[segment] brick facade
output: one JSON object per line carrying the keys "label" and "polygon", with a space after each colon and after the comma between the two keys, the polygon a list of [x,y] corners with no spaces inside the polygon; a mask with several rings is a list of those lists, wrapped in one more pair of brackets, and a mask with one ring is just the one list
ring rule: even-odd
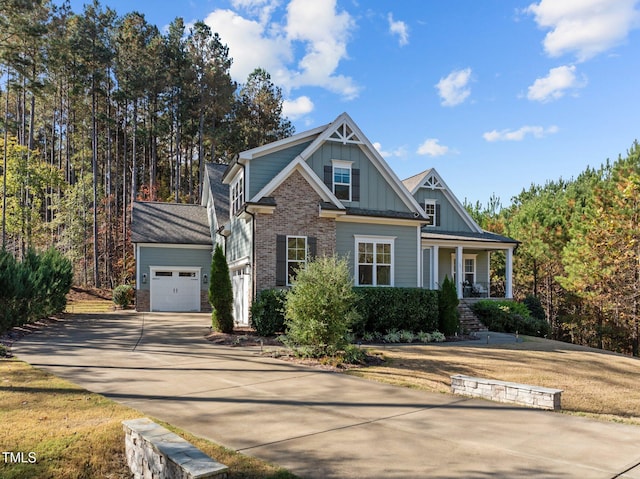
{"label": "brick facade", "polygon": [[330,218],[319,218],[319,204],[322,200],[320,197],[298,171],[294,171],[272,194],[276,203],[275,211],[271,214],[256,214],[255,234],[256,238],[255,278],[257,291],[276,287],[276,235],[291,235],[313,237],[317,239],[317,256],[330,255],[335,252],[336,234],[335,220]]}

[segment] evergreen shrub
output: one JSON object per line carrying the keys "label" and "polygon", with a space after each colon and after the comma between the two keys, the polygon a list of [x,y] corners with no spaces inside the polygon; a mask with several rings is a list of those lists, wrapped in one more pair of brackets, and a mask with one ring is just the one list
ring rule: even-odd
{"label": "evergreen shrub", "polygon": [[433,331],[438,329],[438,292],[419,288],[387,287],[357,287],[353,289],[358,297],[357,308],[361,318],[353,328],[355,334],[362,336],[365,333],[386,333],[392,330],[406,330],[415,333],[422,331]]}
{"label": "evergreen shrub", "polygon": [[492,300],[483,300],[476,303],[472,306],[473,311],[484,324],[492,331],[513,333],[517,332],[526,335],[544,337],[550,333],[550,327],[546,320],[537,319],[531,316],[527,307],[525,304],[509,300],[496,301]]}
{"label": "evergreen shrub", "polygon": [[531,317],[541,320],[546,320],[546,314],[541,302],[539,298],[529,293],[525,298],[523,302],[526,306],[530,313]]}
{"label": "evergreen shrub", "polygon": [[356,302],[357,298],[353,290],[353,284],[347,260],[333,256],[316,258],[299,270],[293,286],[287,295],[285,311],[285,322],[287,329],[287,344],[293,347],[298,354],[311,357],[336,356],[344,352],[349,344],[348,337],[352,326],[357,320]]}
{"label": "evergreen shrub", "polygon": [[134,294],[134,290],[132,286],[127,284],[123,284],[116,287],[113,291],[113,302],[118,306],[125,308],[131,304],[133,300]]}
{"label": "evergreen shrub", "polygon": [[20,263],[7,250],[0,250],[0,309],[0,333],[13,327],[37,320],[63,311],[66,305],[66,297],[71,287],[73,276],[72,263],[56,250],[52,248],[40,254],[30,249]]}
{"label": "evergreen shrub", "polygon": [[450,336],[456,333],[459,329],[459,313],[457,308],[459,303],[455,283],[446,276],[441,285],[439,303],[439,329],[445,336]]}
{"label": "evergreen shrub", "polygon": [[253,327],[260,336],[271,336],[285,331],[285,305],[287,293],[286,290],[276,289],[268,289],[260,292],[251,307],[251,323]]}
{"label": "evergreen shrub", "polygon": [[210,275],[209,300],[212,307],[212,325],[215,330],[225,333],[232,333],[234,325],[233,314],[233,292],[229,270],[225,256],[220,245],[217,243],[212,261]]}

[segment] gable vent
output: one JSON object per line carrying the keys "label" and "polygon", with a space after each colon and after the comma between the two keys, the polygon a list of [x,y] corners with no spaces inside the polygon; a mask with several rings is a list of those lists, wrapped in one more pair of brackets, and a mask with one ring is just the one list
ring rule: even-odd
{"label": "gable vent", "polygon": [[363,143],[358,137],[352,129],[345,123],[339,125],[337,129],[329,136],[328,140],[333,141],[340,142],[344,144],[361,144]]}
{"label": "gable vent", "polygon": [[424,187],[432,189],[444,189],[444,187],[442,184],[435,175],[430,175],[426,180],[423,185]]}

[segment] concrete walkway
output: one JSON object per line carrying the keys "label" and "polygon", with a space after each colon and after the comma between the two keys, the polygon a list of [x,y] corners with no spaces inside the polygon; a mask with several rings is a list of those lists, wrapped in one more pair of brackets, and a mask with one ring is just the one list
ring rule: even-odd
{"label": "concrete walkway", "polygon": [[13,352],[21,359],[100,394],[236,450],[276,463],[305,478],[502,478],[525,477],[548,478],[640,478],[640,427],[598,422],[572,416],[390,386],[335,373],[331,373],[259,356],[255,348],[218,347],[202,339],[209,325],[209,315],[189,315],[116,313],[75,317],[16,342]]}

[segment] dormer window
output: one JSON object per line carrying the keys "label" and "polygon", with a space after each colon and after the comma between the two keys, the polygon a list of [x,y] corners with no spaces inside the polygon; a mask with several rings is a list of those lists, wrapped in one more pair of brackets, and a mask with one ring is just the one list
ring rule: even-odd
{"label": "dormer window", "polygon": [[338,200],[348,201],[352,201],[352,162],[336,160],[332,160],[333,174],[333,192]]}
{"label": "dormer window", "polygon": [[243,175],[241,172],[231,185],[230,190],[230,203],[231,215],[234,215],[238,213],[244,203],[244,186]]}
{"label": "dormer window", "polygon": [[435,227],[437,223],[437,214],[436,201],[434,200],[426,199],[424,208],[426,216],[426,225],[430,227]]}

